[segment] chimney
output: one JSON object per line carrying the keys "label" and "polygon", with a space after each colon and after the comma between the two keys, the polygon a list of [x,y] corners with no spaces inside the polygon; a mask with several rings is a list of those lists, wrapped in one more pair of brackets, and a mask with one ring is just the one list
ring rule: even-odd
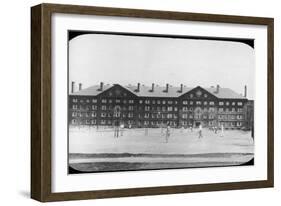
{"label": "chimney", "polygon": [[165,92],[167,92],[168,94],[169,84],[166,84],[166,88]]}
{"label": "chimney", "polygon": [[220,86],[218,84],[216,88],[216,93],[219,93]]}
{"label": "chimney", "polygon": [[79,91],[82,90],[82,83],[79,83]]}
{"label": "chimney", "polygon": [[154,92],[154,83],[152,83],[151,92]]}
{"label": "chimney", "polygon": [[245,85],[244,88],[244,96],[246,99],[247,95],[247,85]]}
{"label": "chimney", "polygon": [[99,90],[102,91],[103,91],[103,87],[104,83],[102,82],[100,82],[100,86]]}
{"label": "chimney", "polygon": [[134,91],[139,92],[140,92],[140,83],[137,84],[137,89]]}
{"label": "chimney", "polygon": [[75,82],[73,80],[71,83],[71,93],[74,93]]}
{"label": "chimney", "polygon": [[183,84],[181,84],[180,87],[179,93],[182,93],[183,91]]}

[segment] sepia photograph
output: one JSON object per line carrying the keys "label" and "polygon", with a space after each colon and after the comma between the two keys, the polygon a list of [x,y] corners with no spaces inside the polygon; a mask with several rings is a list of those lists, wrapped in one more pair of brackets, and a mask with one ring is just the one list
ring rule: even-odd
{"label": "sepia photograph", "polygon": [[255,72],[255,50],[254,39],[249,39],[150,34],[105,32],[97,31],[82,31],[68,30],[68,37],[68,174],[74,174],[147,170],[250,166],[254,166],[254,147],[255,143],[254,132]]}

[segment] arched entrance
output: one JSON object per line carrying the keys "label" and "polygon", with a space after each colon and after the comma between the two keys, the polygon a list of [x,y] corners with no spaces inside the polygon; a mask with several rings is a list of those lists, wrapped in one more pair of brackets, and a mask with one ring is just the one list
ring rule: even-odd
{"label": "arched entrance", "polygon": [[196,107],[194,110],[194,125],[195,127],[199,127],[201,123],[202,126],[203,124],[202,120],[203,116],[203,109],[199,107]]}
{"label": "arched entrance", "polygon": [[120,106],[118,105],[114,107],[113,112],[113,122],[114,126],[119,126],[121,122],[121,112],[122,110]]}

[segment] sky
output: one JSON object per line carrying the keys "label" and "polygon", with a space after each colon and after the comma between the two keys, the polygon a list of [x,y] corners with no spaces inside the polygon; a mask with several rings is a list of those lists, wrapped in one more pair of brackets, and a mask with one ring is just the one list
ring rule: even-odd
{"label": "sky", "polygon": [[72,81],[76,83],[76,91],[78,88],[78,84],[82,82],[82,87],[84,88],[104,82],[106,84],[119,84],[124,85],[141,83],[150,86],[153,82],[157,85],[164,86],[168,83],[174,86],[180,86],[182,83],[188,87],[194,87],[198,86],[207,87],[215,86],[218,84],[222,87],[229,88],[239,93],[244,93],[244,86],[247,85],[249,99],[254,99],[255,69],[255,57],[253,48],[243,43],[229,41],[185,39],[157,37],[132,36],[105,34],[86,34],[75,37],[69,41],[69,89]]}

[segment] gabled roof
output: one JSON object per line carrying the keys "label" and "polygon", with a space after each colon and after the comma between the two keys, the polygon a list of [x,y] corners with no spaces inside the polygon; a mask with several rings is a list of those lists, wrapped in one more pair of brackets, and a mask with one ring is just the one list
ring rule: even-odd
{"label": "gabled roof", "polygon": [[[137,91],[137,86],[135,85],[129,85],[125,86],[119,85],[137,96],[142,97],[169,97],[176,98],[192,90],[197,87],[192,88],[190,87],[183,87],[183,92],[179,92],[181,87],[177,87],[169,86],[168,92],[164,91],[166,90],[166,86],[159,86],[155,85],[154,87],[154,91],[152,93],[151,88],[151,86],[141,85],[140,86],[140,91]],[[202,88],[204,89],[216,97],[222,99],[246,99],[245,97],[228,88],[219,88],[219,92],[217,94],[216,92],[216,88],[214,87],[211,87],[207,88]],[[105,84],[102,91],[100,91],[100,85],[95,85],[70,94],[70,95],[89,96],[96,96],[109,89],[113,87],[114,85]]]}
{"label": "gabled roof", "polygon": [[103,88],[102,92],[100,89],[100,85],[95,85],[75,92],[70,94],[71,95],[86,96],[95,96],[99,94],[112,87],[114,85],[105,84],[104,86],[103,84]]}
{"label": "gabled roof", "polygon": [[232,90],[228,88],[219,88],[219,92],[217,93],[216,94],[216,89],[215,87],[211,87],[209,88],[203,88],[206,90],[211,93],[218,98],[223,99],[246,99],[243,95],[239,94]]}

